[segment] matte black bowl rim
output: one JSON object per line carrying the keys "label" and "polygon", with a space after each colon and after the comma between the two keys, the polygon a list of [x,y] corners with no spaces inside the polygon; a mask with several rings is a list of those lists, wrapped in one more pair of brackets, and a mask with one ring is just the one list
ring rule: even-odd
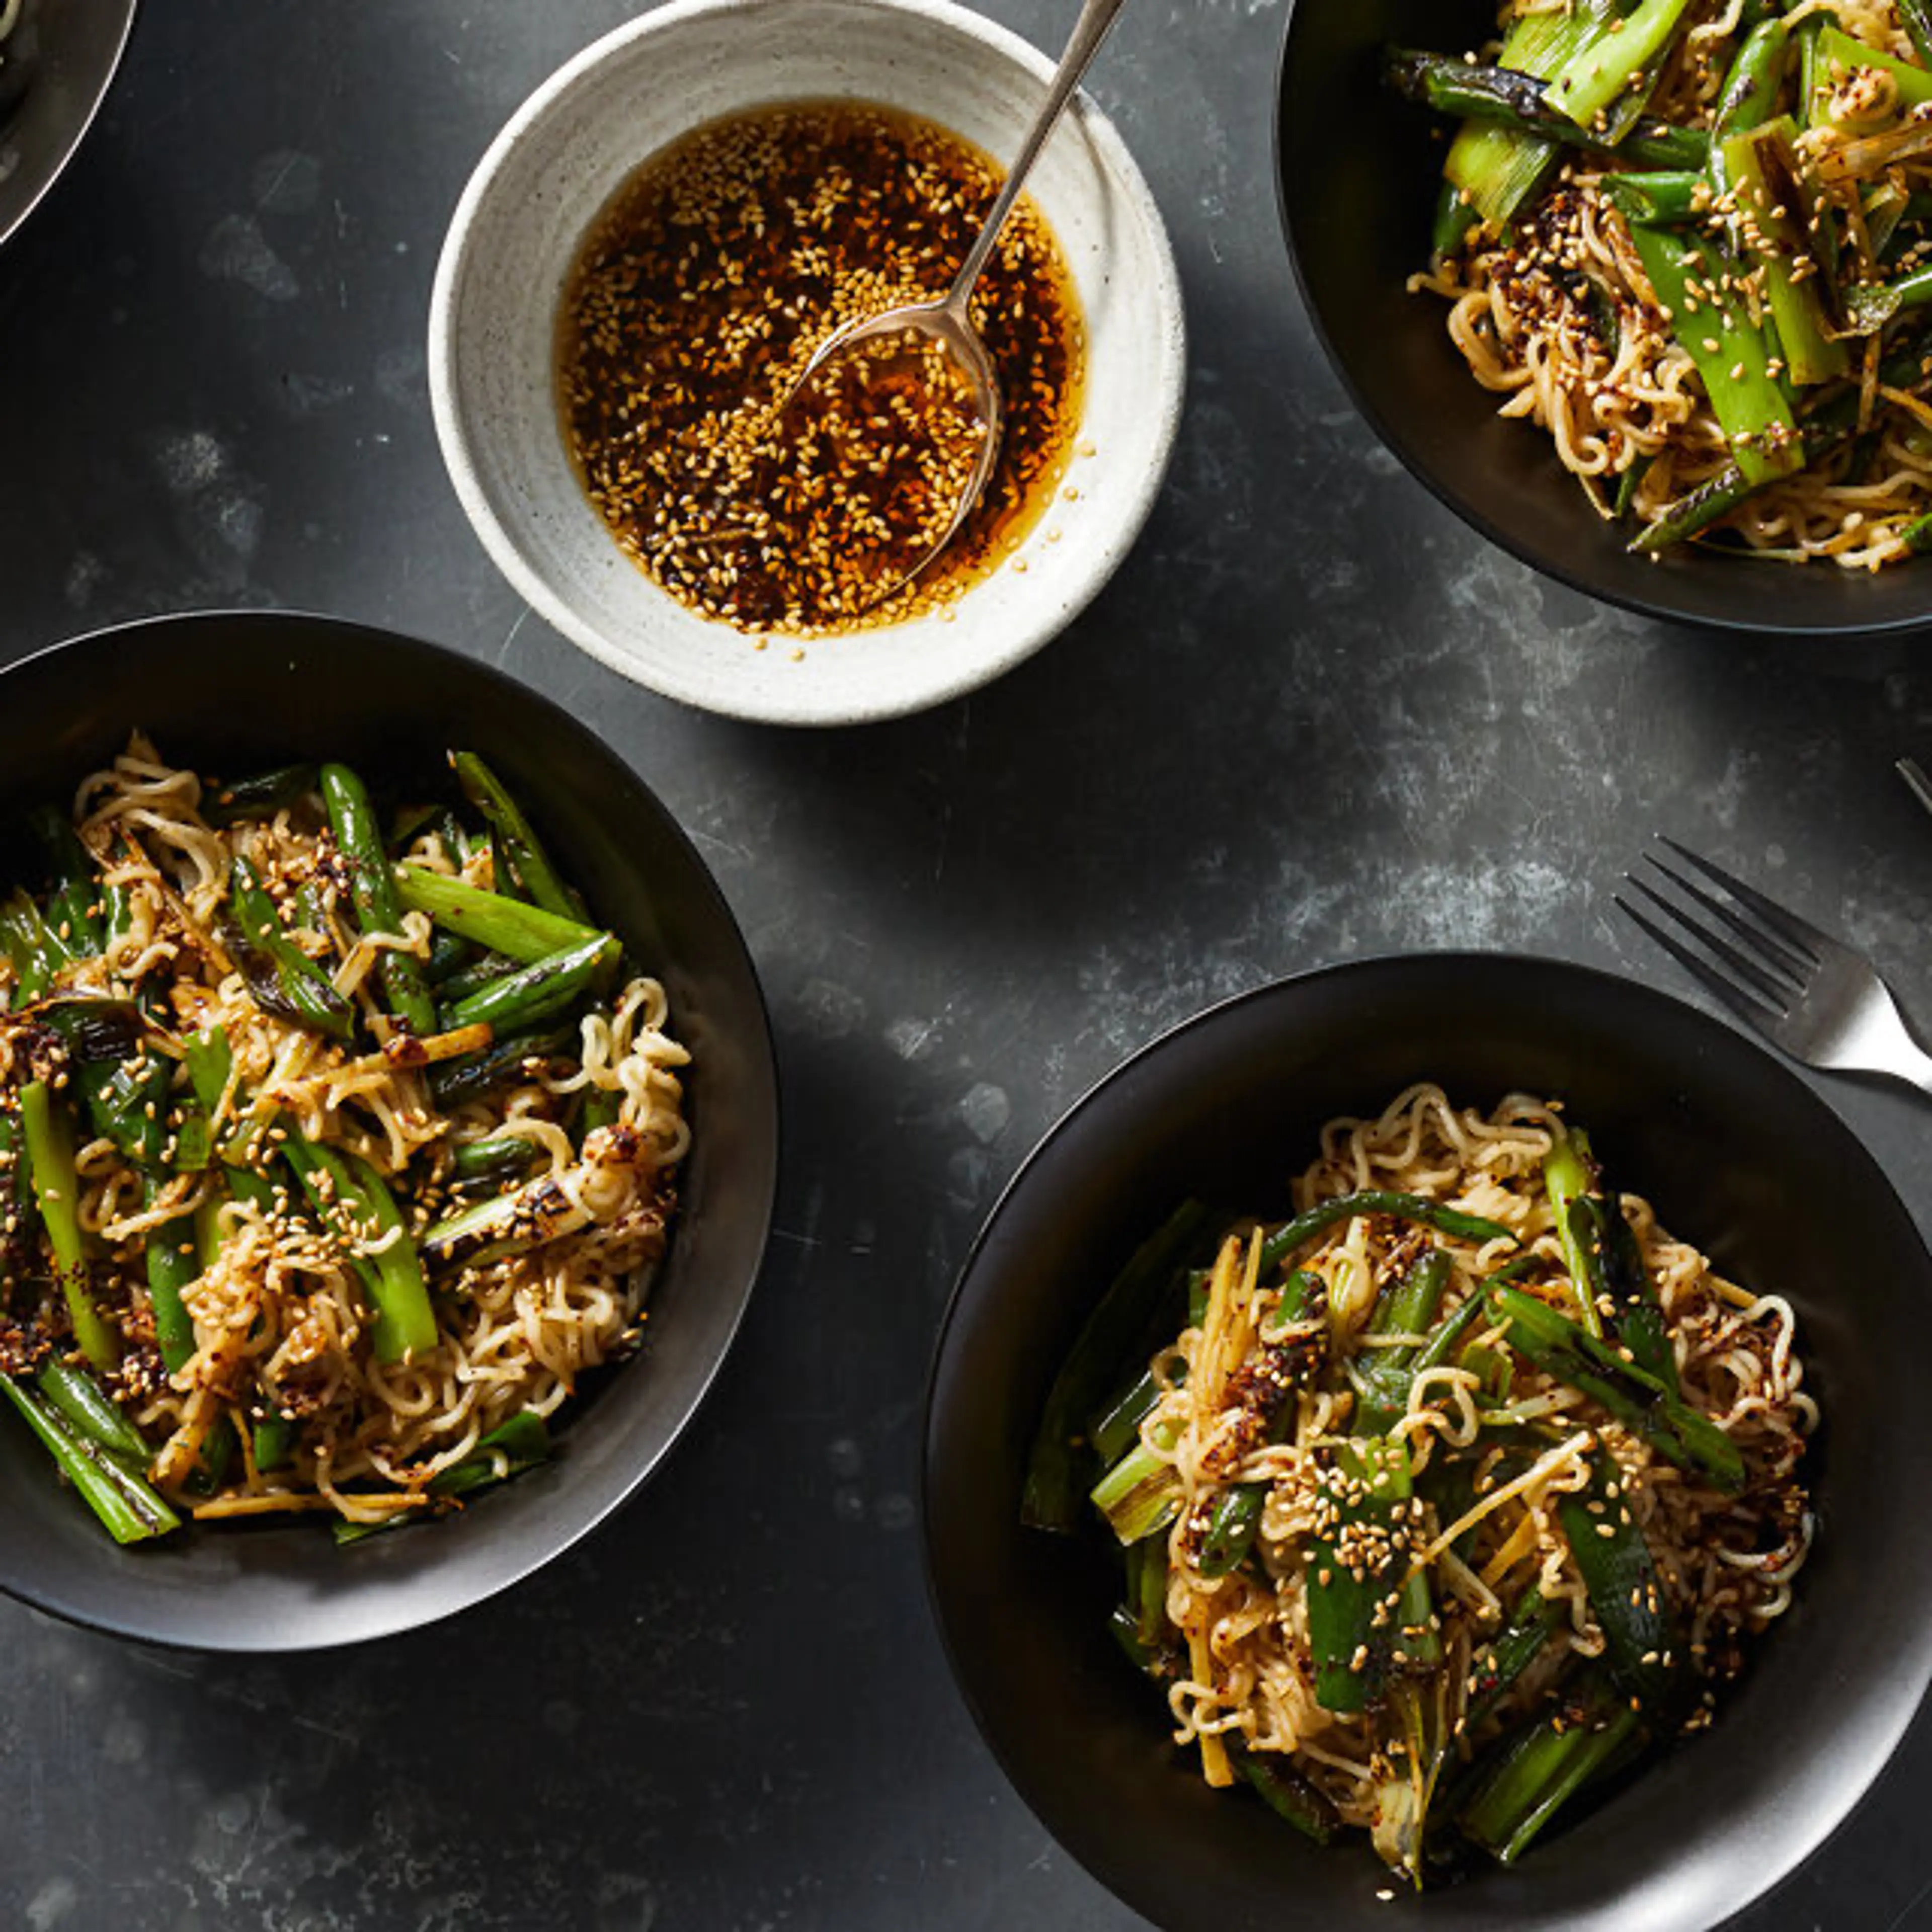
{"label": "matte black bowl rim", "polygon": [[[4,245],[39,208],[68,168],[100,114],[124,58],[139,14],[140,0],[117,0],[124,16],[110,61],[78,123],[69,130],[43,176],[12,216],[0,219],[0,245]],[[5,118],[10,122],[29,112],[28,103],[34,81],[28,80],[28,91]],[[50,0],[56,8],[71,0]],[[4,123],[0,123],[0,133],[4,133]]]}
{"label": "matte black bowl rim", "polygon": [[[1331,369],[1357,410],[1383,443],[1439,502],[1492,544],[1540,573],[1553,578],[1582,594],[1657,620],[1762,638],[1768,642],[1841,638],[1850,634],[1846,626],[1824,623],[1702,614],[1693,616],[1664,599],[1649,598],[1606,588],[1564,562],[1531,552],[1503,532],[1478,502],[1454,492],[1416,454],[1403,432],[1370,402],[1353,373],[1351,363],[1330,334],[1304,269],[1288,212],[1282,141],[1282,103],[1304,0],[1292,0],[1276,61],[1274,114],[1270,131],[1272,173],[1276,215],[1302,304]],[[1856,634],[1876,637],[1909,634],[1932,626],[1932,607],[1924,611],[1858,626]]]}
{"label": "matte black bowl rim", "polygon": [[[0,1592],[74,1625],[167,1648],[292,1652],[371,1642],[446,1620],[514,1586],[559,1557],[620,1511],[658,1470],[692,1426],[742,1325],[769,1244],[782,1145],[782,1099],[768,1003],[741,929],[717,882],[682,826],[646,780],[590,725],[554,700],[497,667],[437,642],[362,621],[310,611],[220,608],[163,614],[120,622],[56,642],[0,668],[0,697],[14,676],[70,653],[77,656],[108,640],[145,632],[244,622],[268,627],[383,636],[401,647],[446,661],[460,674],[487,686],[499,699],[548,713],[572,735],[587,737],[650,800],[707,891],[712,911],[740,955],[759,1034],[755,1044],[771,1074],[772,1160],[763,1198],[744,1203],[764,1230],[755,1264],[736,1292],[736,1304],[704,1373],[689,1386],[683,1415],[659,1450],[598,1508],[580,1514],[542,1545],[503,1568],[485,1588],[409,1622],[344,1639],[312,1630],[298,1642],[232,1643],[229,1632],[207,1632],[199,1642],[176,1633],[131,1628],[106,1612],[93,1616],[77,1608],[39,1599],[30,1590],[0,1577]],[[613,1364],[618,1371],[649,1366],[640,1362]]]}

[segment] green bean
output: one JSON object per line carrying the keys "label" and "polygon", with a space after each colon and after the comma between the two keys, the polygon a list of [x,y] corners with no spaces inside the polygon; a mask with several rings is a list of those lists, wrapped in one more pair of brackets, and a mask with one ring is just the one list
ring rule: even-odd
{"label": "green bean", "polygon": [[374,1346],[377,1360],[388,1364],[428,1354],[437,1344],[439,1335],[416,1244],[410,1236],[387,1184],[365,1160],[291,1132],[280,1148],[318,1214],[340,1240],[375,1312]]}
{"label": "green bean", "polygon": [[[1507,68],[1469,64],[1457,57],[1393,49],[1384,57],[1384,74],[1396,90],[1442,112],[1517,128],[1542,139],[1607,152],[1608,144],[1552,104],[1548,83]],[[1638,119],[1613,149],[1618,155],[1642,167],[1669,170],[1702,168],[1708,157],[1708,139],[1698,130],[1646,118]]]}
{"label": "green bean", "polygon": [[1196,1565],[1203,1577],[1214,1578],[1226,1575],[1240,1565],[1251,1548],[1267,1501],[1269,1485],[1258,1481],[1235,1485],[1224,1490],[1216,1498],[1201,1546]]}
{"label": "green bean", "polygon": [[[170,1373],[178,1372],[193,1356],[198,1346],[193,1322],[182,1298],[183,1290],[202,1272],[203,1264],[193,1215],[177,1216],[151,1231],[146,1242],[145,1264],[158,1346]],[[143,1204],[152,1208],[161,1190],[160,1184],[152,1174],[146,1180]]]}
{"label": "green bean", "polygon": [[42,806],[28,814],[28,824],[47,860],[52,878],[52,893],[47,912],[47,920],[74,956],[95,958],[103,952],[105,940],[93,860],[67,814],[51,806]]}
{"label": "green bean", "polygon": [[1547,1600],[1533,1584],[1516,1603],[1509,1625],[1476,1653],[1471,1663],[1468,1701],[1464,1716],[1465,1730],[1473,1732],[1495,1710],[1529,1665],[1544,1651],[1567,1616],[1562,1604]]}
{"label": "green bean", "polygon": [[496,1040],[489,1047],[477,1053],[435,1064],[428,1071],[431,1096],[438,1108],[446,1112],[502,1086],[528,1080],[533,1066],[565,1049],[574,1037],[572,1030],[566,1028],[533,1028]]}
{"label": "green bean", "polygon": [[1498,1319],[1509,1322],[1510,1346],[1550,1376],[1595,1400],[1674,1466],[1702,1477],[1727,1494],[1742,1488],[1747,1472],[1741,1452],[1721,1429],[1658,1380],[1543,1302],[1510,1286],[1491,1291],[1489,1300]]}
{"label": "green bean", "polygon": [[220,830],[244,820],[269,817],[297,803],[314,789],[317,778],[314,764],[298,763],[272,769],[203,794],[200,810],[205,821]]}
{"label": "green bean", "polygon": [[1318,1844],[1328,1845],[1341,1826],[1340,1816],[1331,1802],[1282,1754],[1240,1749],[1232,1754],[1236,1768],[1278,1816]]}
{"label": "green bean", "polygon": [[451,1179],[459,1186],[499,1182],[524,1174],[536,1162],[538,1152],[532,1142],[523,1136],[511,1135],[469,1142],[457,1148],[451,1162]]}
{"label": "green bean", "polygon": [[1265,1236],[1260,1257],[1261,1270],[1264,1276],[1306,1241],[1339,1222],[1364,1214],[1380,1214],[1430,1226],[1439,1232],[1486,1244],[1498,1240],[1517,1240],[1514,1231],[1502,1223],[1414,1194],[1381,1190],[1364,1190],[1319,1202]]}
{"label": "green bean", "polygon": [[529,899],[538,907],[563,918],[584,922],[587,916],[582,898],[562,880],[517,801],[476,753],[464,752],[451,754],[450,762],[466,796],[489,823],[509,872],[522,886]]}
{"label": "green bean", "polygon": [[1656,1564],[1642,1531],[1630,1514],[1614,1462],[1600,1455],[1592,1460],[1592,1478],[1586,1490],[1558,1498],[1557,1516],[1606,1642],[1605,1662],[1615,1680],[1643,1714],[1666,1729],[1682,1713],[1688,1658],[1672,1625]]}
{"label": "green bean", "polygon": [[1784,17],[1774,16],[1752,28],[1742,40],[1717,100],[1711,137],[1714,156],[1724,140],[1758,128],[1773,118],[1790,53],[1790,28]]}
{"label": "green bean", "polygon": [[115,1405],[89,1372],[56,1358],[44,1364],[36,1379],[40,1394],[78,1433],[136,1474],[144,1478],[152,1455],[150,1448],[124,1412]]}
{"label": "green bean", "polygon": [[598,937],[597,928],[406,862],[397,868],[397,890],[404,907],[426,913],[438,926],[523,963],[532,963]]}
{"label": "green bean", "polygon": [[354,1034],[354,1008],[317,964],[296,946],[283,929],[272,900],[246,859],[234,860],[224,938],[256,1004],[268,1013],[298,1026],[346,1042]]}
{"label": "green bean", "polygon": [[1628,218],[1657,225],[1678,226],[1701,219],[1709,210],[1714,196],[1707,176],[1700,170],[1664,170],[1621,172],[1616,178],[1616,196]]}
{"label": "green bean", "polygon": [[602,975],[615,964],[620,949],[614,935],[601,932],[577,946],[525,966],[442,1010],[442,1027],[449,1030],[486,1024],[502,1032],[525,1028],[556,1017],[576,1003]]}
{"label": "green bean", "polygon": [[254,1462],[258,1470],[272,1471],[285,1466],[291,1460],[298,1432],[296,1424],[292,1418],[279,1412],[272,1412],[254,1424],[251,1446]]}
{"label": "green bean", "polygon": [[1583,1310],[1608,1322],[1612,1338],[1628,1350],[1636,1365],[1676,1394],[1679,1388],[1677,1365],[1667,1320],[1618,1197],[1606,1192],[1587,1134],[1578,1129],[1552,1147],[1544,1162],[1545,1180],[1564,1256]]}
{"label": "green bean", "polygon": [[0,1376],[0,1391],[10,1400],[117,1544],[125,1544],[171,1532],[180,1526],[180,1518],[149,1485],[88,1441],[53,1406],[9,1377]]}
{"label": "green bean", "polygon": [[[1348,1365],[1348,1376],[1358,1396],[1351,1431],[1364,1437],[1384,1435],[1406,1410],[1418,1343],[1366,1349]],[[1369,1318],[1370,1333],[1419,1334],[1432,1324],[1453,1269],[1451,1257],[1440,1250],[1430,1249],[1424,1253],[1400,1282],[1386,1292]]]}
{"label": "green bean", "polygon": [[104,1370],[115,1367],[120,1354],[118,1342],[93,1301],[78,1210],[80,1184],[75,1164],[71,1126],[64,1109],[55,1102],[44,1083],[35,1079],[22,1086],[19,1095],[26,1157],[28,1162],[33,1190],[49,1238],[76,1342],[91,1364]]}
{"label": "green bean", "polygon": [[520,969],[524,963],[496,952],[488,952],[474,958],[449,976],[439,988],[440,1000],[446,1007],[460,1002]]}
{"label": "green bean", "polygon": [[48,991],[64,963],[65,955],[48,929],[38,907],[22,890],[16,890],[0,908],[0,948],[4,950],[14,968],[17,990],[24,1002],[36,1001]]}
{"label": "green bean", "polygon": [[1500,1748],[1474,1796],[1459,1812],[1457,1822],[1466,1836],[1506,1864],[1513,1863],[1558,1809],[1643,1737],[1640,1717],[1594,1679],[1565,1708],[1531,1720]]}
{"label": "green bean", "polygon": [[433,936],[430,956],[424,968],[424,976],[433,986],[443,987],[471,965],[476,957],[476,950],[470,942],[452,932],[438,931]]}
{"label": "green bean", "polygon": [[[1324,1527],[1314,1537],[1306,1590],[1308,1636],[1316,1672],[1315,1698],[1324,1708],[1343,1715],[1359,1712],[1378,1694],[1395,1653],[1395,1638],[1414,1628],[1406,1580],[1410,1551],[1406,1506],[1413,1492],[1407,1446],[1400,1438],[1349,1441],[1335,1448],[1317,1479],[1327,1501]],[[1370,1541],[1389,1552],[1386,1562],[1372,1569],[1365,1565],[1358,1551]],[[1415,1576],[1426,1591],[1426,1578],[1418,1570]]]}
{"label": "green bean", "polygon": [[[401,935],[404,914],[376,818],[362,780],[346,765],[331,763],[321,770],[321,790],[335,840],[350,866],[352,897],[362,932]],[[435,1031],[435,1007],[418,961],[409,952],[392,947],[382,950],[376,971],[389,1012],[419,1037]]]}

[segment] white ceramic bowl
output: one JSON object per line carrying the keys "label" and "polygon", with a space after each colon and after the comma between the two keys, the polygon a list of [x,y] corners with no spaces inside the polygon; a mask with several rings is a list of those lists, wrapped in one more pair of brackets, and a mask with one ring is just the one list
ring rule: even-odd
{"label": "white ceramic bowl", "polygon": [[429,360],[436,430],[458,496],[489,554],[539,615],[594,656],[638,682],[694,706],[740,717],[790,724],[841,724],[904,714],[978,687],[1030,655],[1068,623],[1095,595],[1134,541],[1157,493],[1178,419],[1185,371],[1179,286],[1162,221],[1142,178],[1112,124],[1084,98],[1069,109],[1028,184],[1059,238],[1085,310],[1088,357],[1084,412],[1064,494],[1041,517],[1018,555],[938,615],[802,644],[781,636],[760,651],[745,633],[690,613],[624,555],[584,494],[566,448],[555,392],[554,333],[562,291],[581,241],[610,196],[646,158],[700,124],[775,100],[857,96],[937,119],[1000,159],[1017,151],[1053,64],[1014,34],[945,0],[674,0],[596,42],[537,89],[486,153],[459,203],[439,266],[430,321]]}

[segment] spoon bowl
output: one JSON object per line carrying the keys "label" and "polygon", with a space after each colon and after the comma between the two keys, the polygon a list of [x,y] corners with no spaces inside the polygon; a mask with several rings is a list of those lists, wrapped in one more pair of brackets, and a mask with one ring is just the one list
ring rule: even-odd
{"label": "spoon bowl", "polygon": [[792,411],[829,366],[867,345],[909,335],[935,343],[958,376],[982,431],[972,467],[953,497],[949,517],[908,566],[872,583],[849,615],[857,616],[887,601],[920,577],[946,549],[976,505],[991,478],[998,459],[1004,420],[1004,404],[996,367],[964,304],[971,287],[956,284],[953,290],[937,302],[902,305],[844,324],[818,346],[781,406],[782,411]]}

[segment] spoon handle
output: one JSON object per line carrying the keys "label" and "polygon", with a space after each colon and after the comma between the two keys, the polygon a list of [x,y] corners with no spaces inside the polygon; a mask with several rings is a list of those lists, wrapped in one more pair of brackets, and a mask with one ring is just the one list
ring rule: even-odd
{"label": "spoon handle", "polygon": [[1024,186],[1024,180],[1126,0],[1086,0],[1027,139],[1012,164],[985,224],[968,254],[944,303],[964,321],[968,299]]}

